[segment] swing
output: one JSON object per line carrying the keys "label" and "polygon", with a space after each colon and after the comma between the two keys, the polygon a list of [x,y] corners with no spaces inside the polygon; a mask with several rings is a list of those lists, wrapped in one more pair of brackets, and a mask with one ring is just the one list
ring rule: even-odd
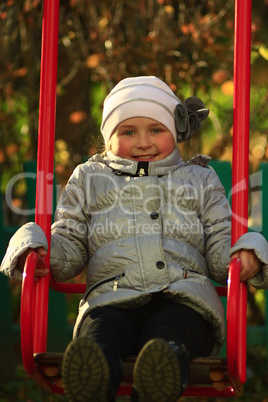
{"label": "swing", "polygon": [[[190,383],[183,396],[233,397],[242,395],[246,376],[246,326],[247,288],[245,283],[240,283],[240,263],[238,259],[234,259],[230,262],[228,287],[216,287],[219,295],[227,297],[227,358],[196,358],[191,363],[191,374]],[[26,260],[23,276],[21,300],[21,345],[24,367],[28,374],[47,391],[60,394],[64,393],[61,382],[60,371],[63,354],[46,352],[47,337],[48,303],[49,287],[57,291],[67,293],[85,293],[85,284],[56,283],[51,275],[43,278],[39,282],[34,281],[35,266],[40,257],[33,251]],[[232,195],[232,244],[247,230],[248,196],[249,103],[250,87],[250,53],[251,31],[251,0],[236,0],[235,5],[234,80],[233,165],[232,174],[232,185],[236,190]],[[43,229],[50,245],[51,232],[54,150],[57,68],[59,5],[59,0],[43,0],[43,23],[40,92],[40,109],[39,122],[36,195],[36,213],[35,222]],[[124,363],[124,377],[117,395],[130,395],[132,387],[132,370],[135,358],[130,356]],[[49,268],[49,252],[45,261]],[[242,190],[237,184],[243,183]]]}

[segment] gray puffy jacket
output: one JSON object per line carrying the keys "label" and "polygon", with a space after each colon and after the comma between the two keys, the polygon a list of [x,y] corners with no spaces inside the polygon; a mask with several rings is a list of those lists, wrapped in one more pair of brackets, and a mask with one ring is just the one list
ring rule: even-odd
{"label": "gray puffy jacket", "polygon": [[[75,329],[75,337],[79,332],[79,327],[84,316],[93,308],[110,304],[131,308],[140,306],[150,301],[154,293],[160,292],[166,297],[187,305],[199,312],[211,325],[215,339],[215,345],[213,353],[217,353],[224,339],[224,310],[211,280],[226,285],[230,250],[231,216],[228,202],[218,177],[213,170],[193,163],[184,164],[177,148],[173,153],[163,160],[151,163],[138,164],[137,162],[120,158],[110,153],[104,158],[97,155],[75,169],[58,204],[55,222],[52,227],[51,252],[51,269],[56,281],[64,281],[78,275],[87,264],[87,291],[81,303]],[[16,258],[28,247],[47,246],[46,238],[40,227],[33,223],[29,223],[21,228],[12,238],[2,265],[2,270],[8,275],[17,277],[21,275],[16,266]],[[268,255],[267,242],[259,233],[249,233],[242,236],[230,252],[244,248],[253,249],[264,264],[263,271],[251,280],[252,284],[257,287],[265,287],[268,283]]]}

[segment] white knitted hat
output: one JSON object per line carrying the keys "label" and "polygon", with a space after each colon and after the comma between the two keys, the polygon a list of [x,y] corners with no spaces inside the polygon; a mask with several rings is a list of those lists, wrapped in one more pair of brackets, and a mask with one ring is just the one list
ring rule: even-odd
{"label": "white knitted hat", "polygon": [[127,119],[135,117],[146,117],[157,121],[167,127],[174,137],[174,141],[177,142],[177,135],[175,125],[174,113],[176,105],[182,103],[169,87],[169,86],[159,79],[153,76],[139,76],[141,77],[128,78],[124,79],[117,84],[106,98],[104,102],[104,106],[102,119],[101,130],[106,146],[112,134],[120,123]]}

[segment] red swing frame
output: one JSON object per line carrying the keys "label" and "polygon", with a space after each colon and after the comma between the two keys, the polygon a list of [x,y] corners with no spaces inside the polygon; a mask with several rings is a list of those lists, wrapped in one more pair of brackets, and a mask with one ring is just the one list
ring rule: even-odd
{"label": "red swing frame", "polygon": [[[250,95],[250,63],[251,41],[251,0],[235,0],[235,9],[234,73],[233,128],[233,154],[232,185],[235,190],[232,194],[232,244],[248,229],[248,175]],[[59,5],[59,0],[43,0],[43,23],[41,65],[38,149],[36,200],[36,215],[35,222],[42,227],[50,245],[51,231],[54,153],[56,102],[57,68],[58,46]],[[36,263],[39,257],[36,253],[31,253],[28,257],[24,268],[21,301],[21,340],[22,356],[25,369],[31,377],[49,392],[64,393],[63,389],[45,375],[38,362],[38,356],[49,355],[46,350],[47,340],[48,296],[49,287],[61,292],[70,293],[85,293],[85,284],[59,284],[54,281],[52,275],[46,277],[37,282],[34,281],[34,272]],[[243,385],[246,380],[246,363],[247,289],[246,284],[239,281],[240,263],[238,259],[233,259],[230,264],[228,287],[217,287],[220,296],[227,296],[227,361],[223,359],[196,359],[198,364],[205,368],[216,368],[223,367],[227,373],[228,383],[224,390],[218,392],[211,384],[191,385],[184,391],[184,396],[240,396],[243,392]],[[131,383],[120,386],[119,394],[126,395],[131,392]],[[49,251],[45,261],[49,268]],[[63,357],[58,355],[59,360]]]}

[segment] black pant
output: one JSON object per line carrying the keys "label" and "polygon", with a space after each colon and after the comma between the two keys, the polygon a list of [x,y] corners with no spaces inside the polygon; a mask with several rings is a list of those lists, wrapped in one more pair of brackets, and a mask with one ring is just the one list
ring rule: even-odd
{"label": "black pant", "polygon": [[209,355],[213,346],[213,339],[210,326],[199,313],[185,305],[165,299],[157,298],[145,305],[135,309],[125,309],[108,306],[97,308],[90,313],[85,319],[80,330],[79,336],[91,337],[99,344],[105,345],[110,350],[122,359],[130,355],[137,354],[146,342],[153,338],[162,338],[168,342],[173,341],[177,344],[183,344],[187,349],[190,359]]}

